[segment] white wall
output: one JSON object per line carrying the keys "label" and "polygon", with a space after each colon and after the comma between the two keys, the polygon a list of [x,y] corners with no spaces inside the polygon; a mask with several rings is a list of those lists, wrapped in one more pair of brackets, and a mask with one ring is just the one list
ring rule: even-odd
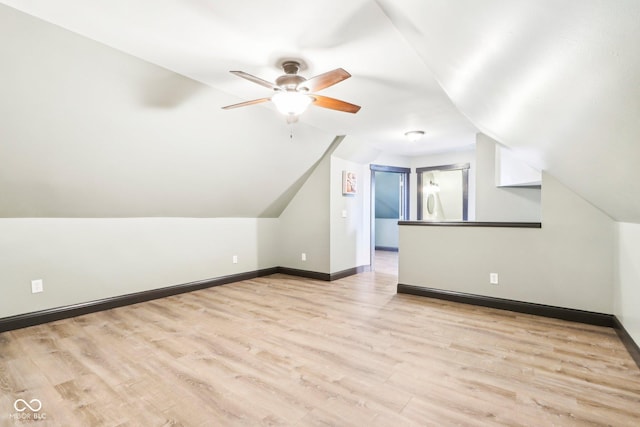
{"label": "white wall", "polygon": [[395,155],[391,155],[387,153],[379,153],[370,163],[387,166],[401,167],[406,168],[410,168],[412,164],[412,158],[410,157]]}
{"label": "white wall", "polygon": [[514,187],[521,186],[537,186],[541,185],[541,171],[537,170],[526,163],[515,154],[514,150],[500,144],[496,144],[495,151],[495,181],[497,186],[510,186]]}
{"label": "white wall", "polygon": [[[280,266],[323,273],[330,273],[330,182],[331,156],[329,152],[323,157],[307,180],[285,209],[280,216],[279,235],[278,244],[274,248],[279,254]],[[302,262],[301,256],[302,252],[306,254],[307,260]]]}
{"label": "white wall", "polygon": [[537,188],[519,188],[497,187],[495,180],[496,166],[495,161],[496,141],[479,132],[476,143],[476,158],[477,162],[475,171],[476,179],[476,221],[505,221],[536,222],[541,220],[541,190]]}
{"label": "white wall", "polygon": [[[463,213],[464,206],[463,201],[463,174],[461,170],[445,170],[443,171],[435,170],[423,173],[423,186],[428,185],[432,182],[436,184],[439,191],[426,195],[422,205],[422,219],[432,221],[463,221],[464,216]],[[429,214],[429,196],[433,201],[433,210]]]}
{"label": "white wall", "polygon": [[[330,193],[331,200],[330,213],[330,272],[333,273],[370,264],[370,208],[370,172],[367,165],[362,164],[340,158],[332,155],[331,162]],[[342,191],[342,174],[344,170],[355,172],[357,177],[357,191],[355,195],[343,196]],[[342,216],[346,212],[346,219]]]}
{"label": "white wall", "polygon": [[399,235],[398,224],[399,219],[381,218],[375,218],[375,247],[398,248]]}
{"label": "white wall", "polygon": [[630,223],[616,223],[616,246],[617,246],[615,291],[614,298],[614,313],[624,326],[635,342],[640,344],[640,229],[640,224]]}
{"label": "white wall", "polygon": [[[278,219],[228,218],[208,219],[186,218],[113,218],[104,219],[27,218],[23,219],[0,219],[0,281],[2,288],[0,302],[0,318],[8,316],[174,285],[277,266],[276,252],[272,250],[277,241]],[[43,279],[44,293],[31,294],[31,282],[35,279]],[[238,264],[232,264],[232,255],[238,255]]]}
{"label": "white wall", "polygon": [[[550,175],[543,174],[543,189],[542,200],[543,214],[542,229],[405,226],[400,227],[399,283],[420,286],[598,312],[613,313],[614,222],[610,217],[573,193]],[[489,273],[499,273],[499,286],[489,285]]]}

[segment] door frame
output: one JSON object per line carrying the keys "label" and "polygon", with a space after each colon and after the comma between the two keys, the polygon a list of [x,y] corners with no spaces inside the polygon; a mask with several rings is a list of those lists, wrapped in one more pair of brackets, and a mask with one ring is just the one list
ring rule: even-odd
{"label": "door frame", "polygon": [[403,175],[403,189],[401,197],[403,197],[402,212],[402,220],[409,220],[410,216],[410,180],[411,168],[391,166],[386,165],[370,164],[371,177],[370,190],[370,262],[371,270],[374,271],[375,249],[375,176],[376,172],[398,173]]}
{"label": "door frame", "polygon": [[463,199],[462,201],[463,205],[462,220],[467,222],[468,218],[468,204],[469,182],[469,175],[470,163],[461,163],[457,164],[454,164],[435,166],[416,168],[418,193],[417,191],[417,220],[423,220],[423,199],[421,191],[423,187],[422,176],[422,172],[435,171],[437,170],[442,171],[447,171],[460,170],[462,173],[462,195]]}

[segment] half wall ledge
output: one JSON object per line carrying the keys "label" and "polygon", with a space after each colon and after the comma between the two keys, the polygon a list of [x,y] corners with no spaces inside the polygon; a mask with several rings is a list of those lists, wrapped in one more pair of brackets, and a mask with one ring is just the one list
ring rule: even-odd
{"label": "half wall ledge", "polygon": [[399,221],[398,225],[418,226],[455,227],[486,227],[509,228],[542,228],[542,223],[538,222],[489,222],[467,221]]}

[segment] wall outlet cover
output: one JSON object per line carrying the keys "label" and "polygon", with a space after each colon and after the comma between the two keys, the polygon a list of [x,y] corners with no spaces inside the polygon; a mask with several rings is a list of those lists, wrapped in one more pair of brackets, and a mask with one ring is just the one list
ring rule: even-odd
{"label": "wall outlet cover", "polygon": [[490,273],[490,284],[496,285],[499,283],[498,278],[498,273]]}
{"label": "wall outlet cover", "polygon": [[39,279],[35,280],[32,280],[31,283],[31,287],[32,293],[38,293],[43,292],[43,280]]}

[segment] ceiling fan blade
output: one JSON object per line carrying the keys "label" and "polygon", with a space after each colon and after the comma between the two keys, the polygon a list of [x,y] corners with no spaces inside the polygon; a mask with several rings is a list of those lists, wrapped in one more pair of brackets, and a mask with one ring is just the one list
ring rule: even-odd
{"label": "ceiling fan blade", "polygon": [[336,99],[319,95],[311,95],[314,99],[313,104],[317,106],[329,109],[352,113],[356,113],[360,110],[360,106]]}
{"label": "ceiling fan blade", "polygon": [[348,72],[341,68],[321,74],[311,78],[300,84],[298,88],[307,88],[311,92],[315,92],[324,89],[340,82],[352,76]]}
{"label": "ceiling fan blade", "polygon": [[246,106],[257,104],[265,102],[270,101],[270,98],[259,98],[261,99],[257,99],[243,102],[226,106],[222,107],[222,109],[231,109]]}
{"label": "ceiling fan blade", "polygon": [[253,82],[268,88],[271,89],[278,89],[278,87],[274,84],[265,80],[247,73],[242,71],[231,71],[229,72],[233,74]]}

